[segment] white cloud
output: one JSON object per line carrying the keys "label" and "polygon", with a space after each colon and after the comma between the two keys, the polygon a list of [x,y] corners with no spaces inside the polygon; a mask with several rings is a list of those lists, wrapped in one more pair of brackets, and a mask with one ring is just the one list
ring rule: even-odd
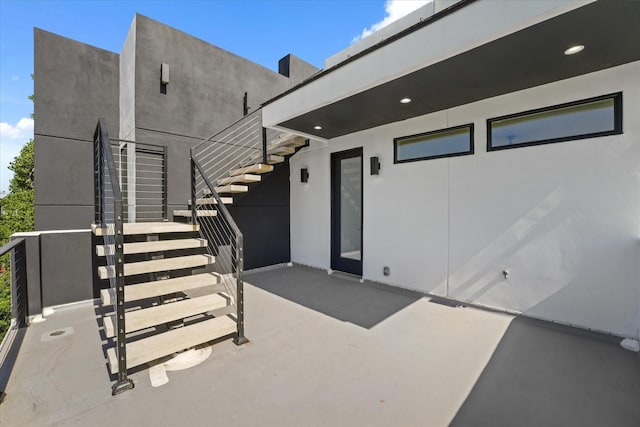
{"label": "white cloud", "polygon": [[16,81],[20,79],[18,76],[12,75],[11,78],[13,81]]}
{"label": "white cloud", "polygon": [[370,27],[364,29],[360,35],[355,37],[352,42],[356,42],[370,35],[419,8],[432,1],[433,0],[387,0],[385,4],[385,10],[386,14],[383,20],[374,24]]}
{"label": "white cloud", "polygon": [[33,138],[34,122],[32,118],[22,118],[14,125],[4,122],[0,122],[0,193],[3,191],[8,191],[8,185],[13,173],[8,168],[9,164],[19,153],[21,149],[28,140]]}
{"label": "white cloud", "polygon": [[15,126],[5,122],[0,122],[0,137],[5,138],[12,139],[16,139],[33,138],[34,120],[30,118],[21,118]]}

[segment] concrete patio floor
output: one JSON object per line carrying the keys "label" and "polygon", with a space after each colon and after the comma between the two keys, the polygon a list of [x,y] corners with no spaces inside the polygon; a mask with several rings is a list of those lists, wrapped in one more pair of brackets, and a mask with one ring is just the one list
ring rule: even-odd
{"label": "concrete patio floor", "polygon": [[[44,322],[31,325],[24,335],[14,364],[10,359],[1,367],[4,377],[11,371],[0,410],[0,426],[100,425],[243,426],[634,426],[640,425],[640,357],[621,348],[615,338],[505,314],[454,305],[409,291],[328,275],[321,271],[295,265],[246,275],[246,330],[250,343],[238,348],[229,340],[214,345],[210,358],[186,370],[167,372],[169,382],[158,387],[151,386],[150,369],[141,369],[132,375],[136,388],[113,398],[94,306],[90,301],[59,309]],[[62,336],[49,334],[64,329]]]}

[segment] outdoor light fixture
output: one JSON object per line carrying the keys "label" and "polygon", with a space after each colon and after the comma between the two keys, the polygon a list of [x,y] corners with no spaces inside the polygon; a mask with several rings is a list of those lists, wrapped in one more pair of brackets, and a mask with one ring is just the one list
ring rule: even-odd
{"label": "outdoor light fixture", "polygon": [[584,45],[575,45],[565,50],[564,53],[566,55],[572,55],[581,52],[583,49],[584,51]]}
{"label": "outdoor light fixture", "polygon": [[309,173],[307,168],[302,168],[301,171],[301,182],[304,183],[308,182],[309,177]]}
{"label": "outdoor light fixture", "polygon": [[379,157],[371,157],[370,160],[370,174],[373,175],[379,175],[380,167]]}
{"label": "outdoor light fixture", "polygon": [[168,84],[169,82],[169,65],[166,63],[162,63],[161,66],[161,83],[164,84]]}
{"label": "outdoor light fixture", "polygon": [[408,103],[412,102],[411,98],[405,97],[400,100],[400,103],[404,104],[408,104]]}
{"label": "outdoor light fixture", "polygon": [[314,129],[317,130],[321,130],[322,128],[322,126],[318,125],[314,126]]}

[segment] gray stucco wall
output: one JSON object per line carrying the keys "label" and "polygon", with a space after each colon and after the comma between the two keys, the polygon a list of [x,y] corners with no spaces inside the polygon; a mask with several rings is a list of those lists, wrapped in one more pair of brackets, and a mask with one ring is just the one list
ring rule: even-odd
{"label": "gray stucco wall", "polygon": [[[190,197],[190,148],[243,116],[243,95],[247,92],[250,111],[316,71],[313,67],[296,58],[288,58],[291,79],[196,38],[140,15],[136,15],[125,40],[121,55],[106,51],[41,30],[35,29],[35,142],[36,230],[88,230],[94,216],[93,163],[93,134],[98,117],[105,117],[111,137],[165,146],[168,150],[168,205],[170,217],[173,209],[185,208]],[[41,300],[44,307],[92,298],[99,286],[91,232],[41,234],[38,238]],[[239,220],[247,230],[245,241],[251,267],[289,260],[289,198],[287,167],[278,173],[269,182],[256,187],[252,196],[244,199],[236,209]],[[163,62],[170,65],[170,81],[165,94],[161,92],[160,67]],[[268,226],[263,223],[267,211],[277,219]],[[260,242],[268,238],[270,247],[262,249]],[[254,217],[262,218],[262,224],[254,227]]]}
{"label": "gray stucco wall", "polygon": [[118,125],[119,121],[118,104],[119,59],[117,54],[100,49],[35,28],[34,34],[35,54],[34,62],[35,126],[35,230],[88,228],[93,218],[93,181],[92,139],[98,117],[105,117],[111,135],[118,135]]}
{"label": "gray stucco wall", "polygon": [[278,65],[279,73],[290,78],[289,79],[290,87],[293,87],[319,71],[316,67],[301,59],[292,54],[289,54],[279,60]]}
{"label": "gray stucco wall", "polygon": [[[205,138],[242,117],[244,92],[248,92],[249,106],[254,107],[288,88],[289,84],[288,78],[236,55],[141,15],[136,15],[136,79],[135,83],[136,97],[136,127],[173,134]],[[170,66],[170,81],[165,95],[160,92],[160,68],[162,62]]]}
{"label": "gray stucco wall", "polygon": [[[189,168],[190,148],[243,116],[243,96],[246,91],[251,112],[262,103],[280,93],[317,71],[314,67],[292,56],[290,63],[292,79],[180,31],[138,14],[134,20],[135,34],[129,33],[121,59],[123,65],[128,61],[130,41],[135,40],[135,81],[131,82],[130,76],[120,76],[126,83],[121,82],[121,100],[123,87],[135,89],[135,141],[168,146],[168,200],[169,214],[174,209],[185,209],[190,195],[190,173]],[[164,94],[160,89],[160,68],[162,63],[168,64],[170,69],[170,81]],[[131,72],[131,67],[126,67],[127,72]]]}
{"label": "gray stucco wall", "polygon": [[98,286],[97,271],[94,267],[98,261],[94,251],[95,239],[90,231],[79,230],[15,233],[12,238],[26,238],[27,262],[28,312],[29,316],[39,315],[43,308],[95,298],[99,293]]}
{"label": "gray stucco wall", "polygon": [[124,43],[120,57],[119,70],[120,74],[119,83],[119,117],[120,121],[119,138],[127,140],[135,140],[135,74],[136,64],[135,60],[136,56],[136,18],[134,18]]}

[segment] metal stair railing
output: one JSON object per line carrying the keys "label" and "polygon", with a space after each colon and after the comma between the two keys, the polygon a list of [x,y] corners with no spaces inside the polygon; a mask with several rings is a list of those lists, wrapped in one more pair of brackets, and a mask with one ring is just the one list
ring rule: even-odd
{"label": "metal stair railing", "polygon": [[114,252],[106,257],[107,266],[114,270],[115,274],[109,280],[115,295],[114,308],[116,316],[116,351],[118,362],[118,370],[116,382],[112,388],[112,396],[135,387],[127,375],[124,291],[124,262],[123,203],[122,194],[118,180],[118,174],[113,157],[105,119],[99,118],[94,134],[94,164],[95,224],[103,229],[104,244],[114,247]]}
{"label": "metal stair railing", "polygon": [[203,172],[213,184],[217,184],[217,180],[227,176],[229,171],[248,164],[254,158],[256,162],[268,163],[267,148],[268,141],[272,141],[284,132],[263,128],[262,123],[262,109],[259,108],[222,130],[205,139],[191,149],[191,154],[193,159],[197,160]]}
{"label": "metal stair railing", "polygon": [[[208,241],[207,250],[216,260],[214,265],[225,291],[231,296],[233,311],[237,326],[237,333],[233,343],[239,345],[249,342],[244,333],[243,249],[243,235],[207,176],[198,161],[194,159],[192,148],[191,167],[191,201],[192,223],[199,225],[200,236]],[[197,212],[210,210],[209,206],[215,206],[217,216],[200,216]]]}

